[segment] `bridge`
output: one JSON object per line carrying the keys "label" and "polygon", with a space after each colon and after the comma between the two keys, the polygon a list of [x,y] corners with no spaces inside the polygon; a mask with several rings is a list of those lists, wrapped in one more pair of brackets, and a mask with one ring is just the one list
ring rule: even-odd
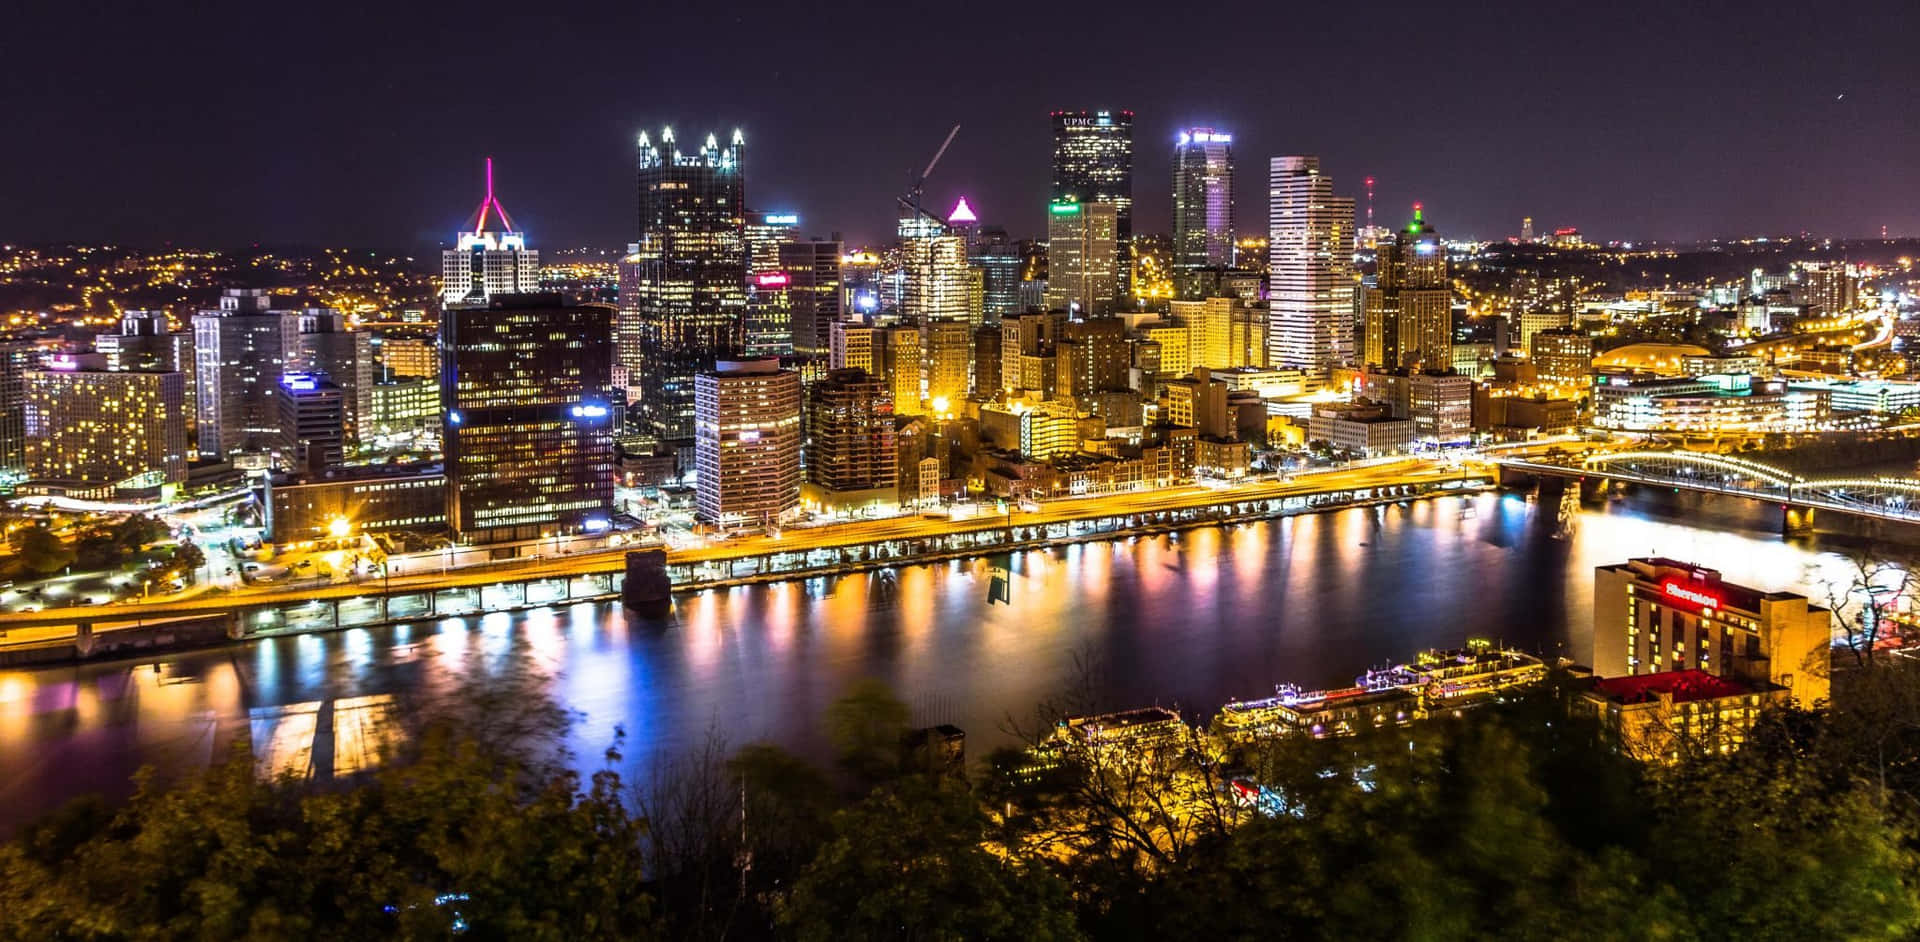
{"label": "bridge", "polygon": [[1777,502],[1788,510],[1788,529],[1800,529],[1810,524],[1812,511],[1819,510],[1899,523],[1920,523],[1920,479],[1845,477],[1811,479],[1769,464],[1736,456],[1680,450],[1637,450],[1543,459],[1499,457],[1492,460],[1503,469],[1528,474],[1627,482]]}

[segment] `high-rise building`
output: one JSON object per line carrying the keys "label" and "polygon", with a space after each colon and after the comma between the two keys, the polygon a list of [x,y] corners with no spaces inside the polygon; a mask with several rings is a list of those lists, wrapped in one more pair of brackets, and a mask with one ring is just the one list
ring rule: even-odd
{"label": "high-rise building", "polygon": [[204,456],[222,458],[238,451],[265,453],[279,441],[279,413],[276,400],[281,374],[298,366],[300,355],[299,315],[296,311],[271,309],[271,297],[264,289],[229,289],[224,292],[218,309],[203,310],[193,318],[198,394],[196,398],[198,451]]}
{"label": "high-rise building", "polygon": [[1450,292],[1445,251],[1432,227],[1424,220],[1421,208],[1416,204],[1412,223],[1378,244],[1377,285],[1365,289],[1363,304],[1365,329],[1363,363],[1390,370],[1410,365],[1442,370],[1452,368],[1452,330]]}
{"label": "high-rise building", "polygon": [[795,239],[798,227],[798,215],[790,213],[746,212],[742,231],[742,238],[747,256],[747,273],[750,284],[753,277],[760,274],[785,271],[780,258],[780,247]]}
{"label": "high-rise building", "polygon": [[299,319],[303,366],[309,372],[323,375],[341,390],[345,441],[349,446],[360,443],[362,424],[372,411],[372,390],[375,374],[370,331],[349,329],[345,316],[335,309],[311,308],[302,313]]}
{"label": "high-rise building", "polygon": [[780,369],[777,359],[722,361],[696,377],[696,513],[700,520],[725,527],[778,524],[800,506],[802,384],[798,373]]}
{"label": "high-rise building", "polygon": [[1175,147],[1173,181],[1174,264],[1176,280],[1188,270],[1212,267],[1230,267],[1235,263],[1232,138],[1231,134],[1210,128],[1196,128],[1181,132]]}
{"label": "high-rise building", "polygon": [[557,294],[496,296],[484,307],[456,307],[441,318],[441,381],[448,523],[459,536],[477,542],[535,539],[551,534],[603,530],[611,524],[613,490],[613,460],[611,383],[613,307],[597,304],[569,305]]}
{"label": "high-rise building", "polygon": [[876,353],[881,359],[879,372],[888,382],[896,413],[906,415],[922,414],[925,395],[923,354],[919,326],[910,324],[896,324],[881,329],[875,339]]}
{"label": "high-rise building", "polygon": [[[485,163],[485,195],[474,216],[471,230],[457,233],[456,247],[442,252],[442,304],[448,306],[459,304],[484,304],[492,295],[538,291],[540,266],[537,252],[526,247],[524,234],[516,230],[494,193],[493,167],[490,156]],[[489,218],[498,215],[498,230],[489,229]]]}
{"label": "high-rise building", "polygon": [[970,264],[981,274],[982,318],[986,323],[997,323],[1001,318],[1018,315],[1023,309],[1019,292],[1024,262],[1019,244],[1010,239],[1004,229],[993,228],[982,231],[970,249]]}
{"label": "high-rise building", "polygon": [[38,366],[36,345],[28,341],[0,340],[0,482],[26,475],[25,425],[26,373]]}
{"label": "high-rise building", "polygon": [[1116,270],[1116,286],[1119,296],[1130,296],[1132,219],[1133,113],[1129,111],[1053,111],[1053,152],[1052,203],[1076,202],[1081,204],[1102,203],[1113,205],[1115,236],[1119,254]]}
{"label": "high-rise building", "polygon": [[1831,317],[1849,312],[1856,307],[1858,299],[1858,279],[1851,266],[1844,262],[1821,262],[1804,265],[1801,272],[1800,299],[1814,316]]}
{"label": "high-rise building", "polygon": [[750,358],[785,357],[794,354],[791,285],[791,277],[783,271],[767,271],[750,276],[748,301],[742,321],[742,347]]}
{"label": "high-rise building", "polygon": [[972,388],[974,397],[981,399],[991,399],[1001,391],[1002,369],[1002,329],[999,323],[985,323],[973,329],[973,375]]}
{"label": "high-rise building", "polygon": [[864,324],[845,322],[835,322],[830,327],[829,370],[860,369],[877,376],[882,374],[884,340],[882,329]]}
{"label": "high-rise building", "polygon": [[281,437],[279,446],[281,464],[300,474],[317,474],[342,466],[345,455],[346,398],[344,389],[323,375],[303,372],[294,372],[283,375],[278,402]]}
{"label": "high-rise building", "polygon": [[186,395],[186,420],[191,452],[197,429],[197,389],[193,334],[192,330],[172,331],[165,311],[133,311],[124,313],[117,332],[96,337],[95,350],[106,357],[107,369],[115,371],[180,372],[185,377]]}
{"label": "high-rise building", "polygon": [[1121,257],[1118,250],[1117,207],[1106,203],[1080,203],[1068,201],[1053,204],[1049,209],[1047,306],[1049,310],[1066,311],[1078,318],[1102,316],[1113,313],[1117,306]]}
{"label": "high-rise building", "polygon": [[1529,359],[1535,364],[1539,382],[1582,389],[1590,385],[1595,372],[1593,363],[1595,348],[1593,337],[1581,330],[1569,327],[1543,330],[1532,335]]}
{"label": "high-rise building", "polygon": [[787,289],[790,304],[794,353],[803,356],[825,358],[829,352],[831,341],[831,325],[841,320],[845,309],[843,303],[842,262],[843,244],[840,240],[825,241],[796,241],[784,243],[778,249],[779,267],[789,278]]}
{"label": "high-rise building", "polygon": [[957,411],[971,390],[973,325],[961,319],[929,319],[921,322],[921,344],[926,382],[926,397],[931,411],[937,414],[950,414]]}
{"label": "high-rise building", "polygon": [[1321,172],[1319,158],[1312,156],[1273,157],[1270,167],[1269,256],[1270,364],[1298,368],[1323,377],[1354,358],[1351,311],[1353,294],[1352,263],[1354,200],[1334,195],[1332,179]]}
{"label": "high-rise building", "polygon": [[636,359],[626,364],[640,391],[633,414],[639,431],[661,440],[685,440],[693,437],[694,376],[721,360],[737,357],[743,345],[742,318],[748,300],[743,168],[744,142],[738,130],[723,147],[711,133],[694,153],[681,152],[670,128],[654,143],[644,132],[638,139],[638,237],[622,264],[620,307],[624,349]]}
{"label": "high-rise building", "polygon": [[84,488],[116,485],[142,489],[186,481],[190,444],[186,434],[185,377],[179,371],[108,371],[102,357],[91,363],[62,358],[50,361],[47,368],[24,371],[25,470],[33,478]]}
{"label": "high-rise building", "polygon": [[1055,389],[1058,394],[1071,396],[1084,407],[1091,407],[1099,393],[1127,390],[1130,359],[1125,322],[1117,318],[1100,317],[1079,321],[1070,321],[1060,326],[1060,338],[1053,344],[1057,374]]}
{"label": "high-rise building", "polygon": [[892,401],[885,383],[860,369],[833,370],[808,390],[804,501],[823,509],[851,509],[873,503],[891,503],[897,499],[898,462]]}
{"label": "high-rise building", "polygon": [[1188,353],[1192,364],[1219,370],[1250,366],[1263,367],[1267,365],[1268,349],[1266,312],[1248,306],[1236,297],[1212,297],[1201,301],[1172,301],[1169,306],[1171,315],[1189,328]]}
{"label": "high-rise building", "polygon": [[900,218],[898,228],[905,279],[901,313],[909,317],[930,319],[971,320],[969,302],[970,279],[965,240],[938,221],[921,214]]}

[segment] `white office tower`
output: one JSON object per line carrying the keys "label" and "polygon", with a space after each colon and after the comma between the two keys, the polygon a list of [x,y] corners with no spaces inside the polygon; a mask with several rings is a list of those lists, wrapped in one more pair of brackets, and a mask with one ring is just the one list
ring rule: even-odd
{"label": "white office tower", "polygon": [[965,240],[936,219],[916,212],[899,220],[898,231],[904,258],[905,282],[901,310],[905,316],[929,320],[970,320],[969,295],[971,283]]}
{"label": "white office tower", "polygon": [[1058,202],[1049,206],[1047,308],[1051,311],[1067,311],[1076,319],[1112,315],[1117,305],[1121,258],[1118,238],[1117,209],[1114,204],[1099,202],[1086,203]]}
{"label": "white office tower", "polygon": [[1273,158],[1270,165],[1269,334],[1271,366],[1298,368],[1321,377],[1354,359],[1352,254],[1355,203],[1351,197],[1335,197],[1331,178],[1321,173],[1317,156],[1286,156]]}
{"label": "white office tower", "polygon": [[[457,248],[443,251],[442,305],[471,304],[485,305],[492,295],[536,292],[539,285],[539,252],[526,248],[524,233],[515,230],[506,212],[495,196],[491,158],[486,158],[486,193],[475,215],[472,230],[458,233]],[[499,222],[496,230],[488,230],[489,218],[497,214]]]}

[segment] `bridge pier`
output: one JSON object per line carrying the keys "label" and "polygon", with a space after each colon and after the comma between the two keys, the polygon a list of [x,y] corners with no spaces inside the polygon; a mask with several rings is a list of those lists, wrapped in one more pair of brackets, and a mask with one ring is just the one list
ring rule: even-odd
{"label": "bridge pier", "polygon": [[1782,534],[1788,536],[1810,535],[1816,532],[1816,508],[1789,505],[1782,506]]}
{"label": "bridge pier", "polygon": [[645,617],[662,617],[670,610],[672,584],[666,568],[667,555],[664,549],[655,548],[626,553],[626,570],[621,592],[623,607]]}

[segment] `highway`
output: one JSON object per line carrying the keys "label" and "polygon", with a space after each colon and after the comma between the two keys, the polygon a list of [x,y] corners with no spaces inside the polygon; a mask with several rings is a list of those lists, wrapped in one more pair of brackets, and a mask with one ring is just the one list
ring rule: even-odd
{"label": "highway", "polygon": [[[915,515],[786,529],[777,535],[739,536],[696,547],[668,548],[668,564],[695,563],[986,530],[1012,526],[1032,526],[1144,512],[1188,509],[1238,501],[1287,497],[1360,488],[1436,482],[1464,477],[1475,470],[1443,461],[1410,458],[1393,462],[1303,474],[1286,481],[1263,480],[1216,488],[1198,485],[1049,501],[1036,510],[953,519]],[[530,559],[492,566],[398,576],[334,585],[274,585],[190,598],[174,596],[143,601],[0,614],[0,630],[8,644],[68,637],[65,627],[84,620],[104,629],[116,623],[226,612],[239,607],[357,597],[372,591],[401,592],[482,586],[506,581],[624,571],[628,547],[602,552]]]}

